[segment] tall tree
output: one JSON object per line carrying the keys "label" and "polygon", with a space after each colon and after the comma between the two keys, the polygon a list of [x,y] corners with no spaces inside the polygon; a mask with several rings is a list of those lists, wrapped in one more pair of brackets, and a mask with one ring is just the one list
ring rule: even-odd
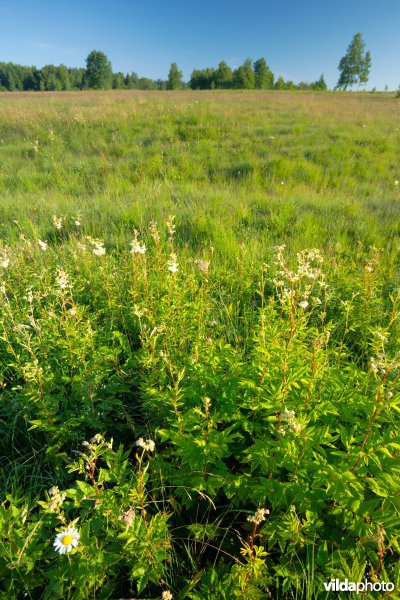
{"label": "tall tree", "polygon": [[364,52],[365,44],[360,33],[356,33],[353,38],[347,49],[347,51],[340,61],[338,68],[340,72],[340,76],[337,84],[337,88],[346,89],[356,84],[365,83],[368,81],[369,72],[371,65],[371,56],[369,50],[365,55]]}
{"label": "tall tree", "polygon": [[359,83],[361,84],[365,84],[368,82],[370,70],[371,68],[371,56],[370,51],[367,51],[365,55],[363,68],[361,73],[360,74]]}
{"label": "tall tree", "polygon": [[87,87],[93,89],[110,89],[112,86],[113,76],[111,63],[105,54],[100,51],[93,50],[88,56],[86,60],[86,76],[85,78]]}
{"label": "tall tree", "polygon": [[215,74],[216,87],[224,89],[228,88],[232,86],[233,73],[231,68],[225,61],[221,61],[219,64]]}
{"label": "tall tree", "polygon": [[252,66],[252,62],[250,58],[245,60],[242,66],[235,70],[233,76],[233,84],[235,88],[244,89],[253,89],[255,84],[255,75]]}
{"label": "tall tree", "polygon": [[272,72],[268,66],[264,58],[261,58],[254,62],[255,84],[255,88],[260,89],[272,89],[274,85],[274,76]]}
{"label": "tall tree", "polygon": [[167,87],[167,89],[172,90],[176,90],[181,88],[182,86],[182,78],[183,76],[176,63],[172,63],[170,69],[168,76]]}

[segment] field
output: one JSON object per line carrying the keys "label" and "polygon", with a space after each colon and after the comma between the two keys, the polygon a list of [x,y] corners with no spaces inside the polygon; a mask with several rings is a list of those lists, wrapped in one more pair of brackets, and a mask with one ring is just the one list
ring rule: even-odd
{"label": "field", "polygon": [[192,600],[320,599],[333,597],[323,586],[333,579],[375,583],[382,592],[366,592],[363,598],[396,598],[400,585],[399,277],[400,237],[400,102],[393,94],[272,92],[116,92],[0,93],[0,599],[122,598]]}

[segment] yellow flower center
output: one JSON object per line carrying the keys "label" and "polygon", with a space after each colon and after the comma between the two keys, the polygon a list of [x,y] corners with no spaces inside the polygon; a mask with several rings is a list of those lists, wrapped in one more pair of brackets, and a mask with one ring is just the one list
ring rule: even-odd
{"label": "yellow flower center", "polygon": [[66,546],[70,545],[73,540],[73,537],[71,535],[67,534],[62,539],[62,544]]}

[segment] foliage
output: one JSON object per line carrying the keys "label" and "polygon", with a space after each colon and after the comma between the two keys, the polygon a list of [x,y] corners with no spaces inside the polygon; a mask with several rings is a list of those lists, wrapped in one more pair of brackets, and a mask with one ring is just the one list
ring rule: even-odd
{"label": "foliage", "polygon": [[86,60],[86,71],[85,75],[86,79],[86,87],[93,89],[108,89],[112,87],[112,78],[113,80],[112,67],[110,61],[104,53],[100,51],[93,50],[89,54]]}
{"label": "foliage", "polygon": [[353,38],[347,49],[347,51],[340,61],[338,68],[340,72],[340,76],[337,84],[337,88],[341,89],[346,89],[356,84],[364,84],[368,81],[371,64],[371,56],[369,51],[364,54],[365,42],[363,41],[361,33],[356,33]]}
{"label": "foliage", "polygon": [[167,83],[167,89],[172,90],[177,90],[181,89],[182,85],[182,78],[183,76],[176,63],[172,63],[169,71]]}
{"label": "foliage", "polygon": [[[400,582],[398,477],[400,466],[399,394],[398,183],[398,134],[392,99],[367,95],[283,94],[248,92],[221,94],[93,93],[60,95],[5,97],[0,109],[4,143],[0,145],[2,206],[0,257],[0,457],[0,596],[6,598],[129,598],[255,599],[326,598],[323,584],[332,578]],[[79,534],[79,544],[61,556],[53,543],[73,527]]]}

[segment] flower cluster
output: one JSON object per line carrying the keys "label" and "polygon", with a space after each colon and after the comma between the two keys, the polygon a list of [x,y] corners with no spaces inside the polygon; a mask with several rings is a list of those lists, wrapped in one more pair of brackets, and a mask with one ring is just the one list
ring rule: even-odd
{"label": "flower cluster", "polygon": [[278,431],[281,435],[285,435],[287,431],[295,433],[301,433],[301,425],[295,419],[295,412],[289,410],[286,408],[280,413],[279,417],[283,425]]}
{"label": "flower cluster", "polygon": [[56,511],[60,508],[62,504],[66,497],[66,493],[60,491],[58,487],[59,486],[53,486],[53,487],[49,489],[48,493],[50,498],[50,501],[48,505],[48,508],[51,512]]}
{"label": "flower cluster", "polygon": [[61,289],[66,289],[71,286],[71,284],[67,273],[60,269],[57,272],[56,280]]}
{"label": "flower cluster", "polygon": [[137,446],[143,448],[145,451],[152,452],[155,450],[155,443],[152,439],[144,440],[143,438],[139,438],[136,443]]}
{"label": "flower cluster", "polygon": [[89,235],[86,239],[88,240],[92,247],[92,252],[97,256],[101,256],[105,254],[106,250],[103,244],[104,244],[103,240],[99,239],[91,238]]}
{"label": "flower cluster", "polygon": [[176,254],[172,253],[171,252],[171,257],[169,261],[168,262],[168,269],[171,273],[175,273],[178,272],[178,268],[179,264],[177,261],[177,257]]}
{"label": "flower cluster", "polygon": [[54,214],[52,218],[53,222],[53,223],[57,230],[61,230],[63,226],[63,222],[65,221],[65,216],[58,217],[55,215]]}
{"label": "flower cluster", "polygon": [[144,243],[142,245],[138,240],[138,233],[135,229],[134,234],[135,236],[131,243],[130,242],[131,248],[131,253],[134,254],[139,254],[144,255],[146,251],[146,247]]}
{"label": "flower cluster", "polygon": [[259,525],[262,521],[265,521],[265,515],[271,514],[269,510],[264,508],[258,508],[254,515],[250,515],[247,517],[247,521],[255,524],[255,526]]}

